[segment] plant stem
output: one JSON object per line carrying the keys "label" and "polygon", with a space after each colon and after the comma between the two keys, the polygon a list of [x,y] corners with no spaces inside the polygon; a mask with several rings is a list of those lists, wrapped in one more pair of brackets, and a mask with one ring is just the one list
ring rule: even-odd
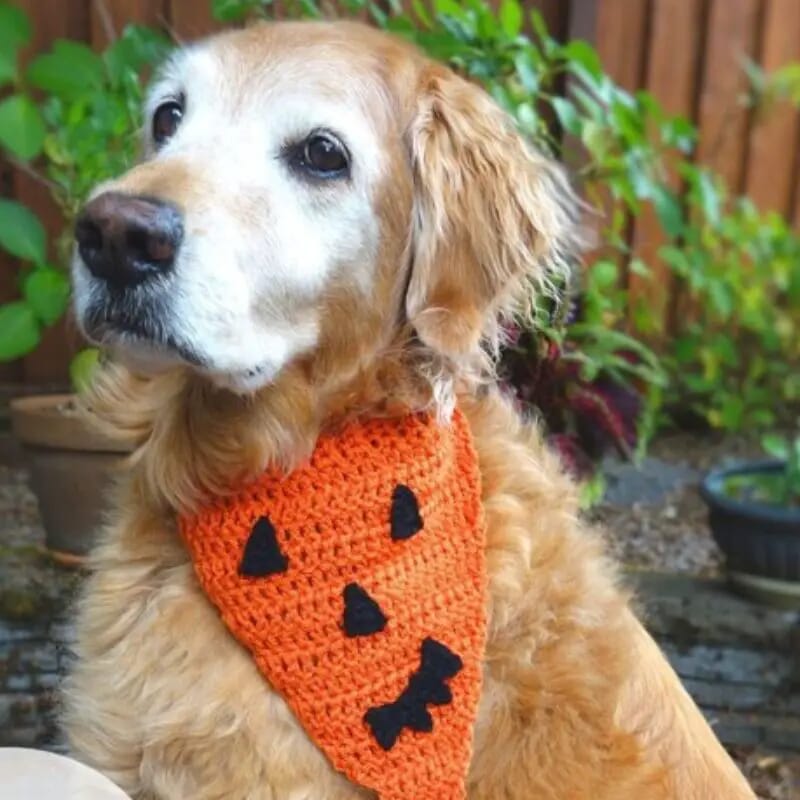
{"label": "plant stem", "polygon": [[110,43],[117,40],[118,36],[114,26],[112,17],[107,4],[104,0],[94,0],[94,6],[97,13],[106,36]]}
{"label": "plant stem", "polygon": [[181,47],[185,44],[185,40],[180,35],[164,14],[159,14],[158,19],[159,23],[167,33],[172,41],[175,45]]}

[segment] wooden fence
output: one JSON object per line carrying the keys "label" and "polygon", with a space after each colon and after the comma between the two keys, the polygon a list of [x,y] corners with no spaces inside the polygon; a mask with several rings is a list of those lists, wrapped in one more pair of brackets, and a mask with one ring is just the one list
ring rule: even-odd
{"label": "wooden fence", "polygon": [[[746,84],[742,64],[747,57],[771,69],[800,58],[800,0],[527,0],[526,6],[540,8],[554,35],[562,39],[585,38],[595,44],[609,73],[627,89],[645,88],[653,92],[670,112],[683,114],[696,122],[701,134],[697,158],[718,170],[733,189],[750,194],[761,208],[778,210],[800,225],[800,117],[795,111],[779,110],[758,126],[739,101]],[[215,29],[207,0],[107,0],[102,5],[90,0],[16,0],[35,20],[35,36],[30,52],[39,51],[61,36],[80,39],[101,47],[128,22],[159,24],[181,38],[190,39]],[[51,329],[36,352],[14,364],[0,365],[0,381],[44,382],[63,379],[70,352],[78,345],[78,335],[69,323]],[[58,215],[43,191],[24,175],[0,165],[0,195],[16,197],[42,213],[51,232],[59,229]],[[651,256],[660,244],[657,223],[647,209],[631,223],[631,238],[643,256]],[[13,264],[0,256],[0,298],[12,298],[17,290]],[[659,276],[665,300],[675,289],[665,269]]]}

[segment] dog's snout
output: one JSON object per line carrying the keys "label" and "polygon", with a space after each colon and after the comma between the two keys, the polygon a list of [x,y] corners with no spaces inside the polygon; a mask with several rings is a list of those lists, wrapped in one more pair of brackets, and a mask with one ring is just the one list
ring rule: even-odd
{"label": "dog's snout", "polygon": [[176,208],[164,201],[114,192],[105,192],[89,202],[82,211],[76,223],[75,236],[79,252],[85,264],[93,275],[119,288],[133,287],[150,278],[168,272],[173,266],[183,235],[182,216]]}

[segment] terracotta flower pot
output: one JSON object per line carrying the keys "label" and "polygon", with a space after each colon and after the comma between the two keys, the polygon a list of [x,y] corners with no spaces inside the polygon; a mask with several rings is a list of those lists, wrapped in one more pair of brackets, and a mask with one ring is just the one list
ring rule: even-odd
{"label": "terracotta flower pot", "polygon": [[18,398],[11,402],[12,430],[25,449],[31,474],[31,486],[37,498],[46,536],[45,545],[48,552],[61,563],[71,565],[81,564],[92,547],[96,532],[102,521],[107,491],[115,473],[122,468],[130,448],[127,444],[106,436],[94,429],[84,415],[77,411],[73,395],[43,395]]}

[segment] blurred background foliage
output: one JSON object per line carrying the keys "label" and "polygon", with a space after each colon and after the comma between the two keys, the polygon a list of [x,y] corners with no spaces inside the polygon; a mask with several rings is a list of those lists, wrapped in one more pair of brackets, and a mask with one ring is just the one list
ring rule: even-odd
{"label": "blurred background foliage", "polygon": [[[692,160],[699,133],[688,119],[667,114],[652,93],[622,90],[607,74],[595,49],[582,39],[561,43],[549,34],[539,13],[525,11],[519,0],[503,0],[495,9],[483,0],[414,0],[409,5],[348,0],[339,4],[339,13],[362,18],[408,39],[481,85],[511,114],[531,144],[566,162],[587,205],[587,224],[595,229],[597,245],[558,306],[542,307],[533,331],[511,326],[502,370],[508,390],[543,418],[553,442],[576,473],[585,477],[609,446],[630,457],[642,453],[653,432],[666,425],[707,426],[728,431],[792,430],[800,410],[800,239],[780,214],[759,212],[747,198],[731,194],[720,177]],[[0,359],[13,359],[36,347],[42,330],[64,314],[68,297],[66,268],[71,222],[92,185],[124,169],[135,160],[143,82],[173,45],[160,31],[132,25],[100,55],[78,42],[61,41],[22,69],[16,56],[30,38],[30,21],[12,3],[0,2],[0,147],[7,158],[46,184],[65,215],[65,236],[48,249],[42,227],[33,213],[15,201],[0,201],[0,246],[20,260],[20,299],[0,306]],[[684,287],[679,305],[663,310],[664,293],[653,278],[653,264],[632,251],[626,234],[631,216],[652,209],[662,233],[657,257]],[[767,75],[752,64],[744,64],[751,91],[742,99],[762,119],[781,103],[800,104],[800,63]],[[214,17],[229,24],[273,16],[269,0],[211,0]],[[313,18],[330,16],[325,6],[312,0],[281,3],[283,16]],[[639,277],[635,295],[621,278],[630,272]]]}

